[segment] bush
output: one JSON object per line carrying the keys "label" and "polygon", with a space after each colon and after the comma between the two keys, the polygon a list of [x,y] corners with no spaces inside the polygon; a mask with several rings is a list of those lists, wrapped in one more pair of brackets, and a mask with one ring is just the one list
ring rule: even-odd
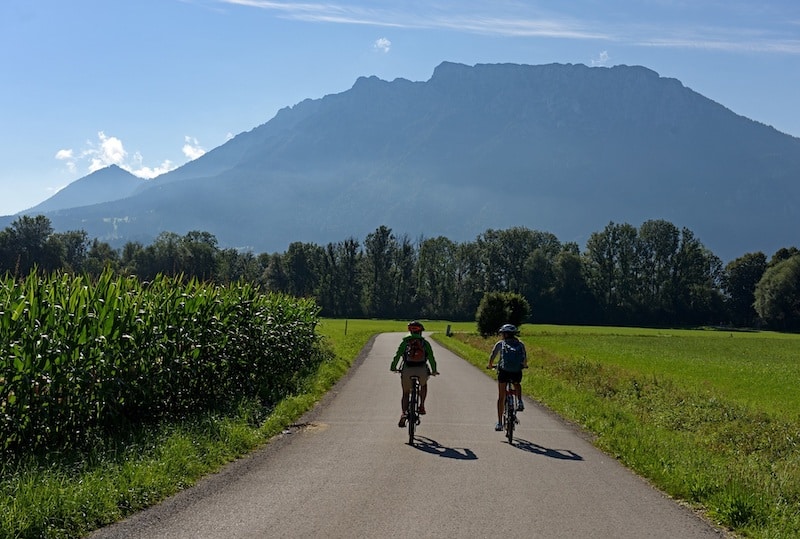
{"label": "bush", "polygon": [[496,334],[498,329],[505,323],[513,324],[519,327],[529,315],[531,311],[530,305],[524,297],[517,293],[505,292],[489,292],[484,294],[476,313],[476,319],[478,331],[484,337]]}

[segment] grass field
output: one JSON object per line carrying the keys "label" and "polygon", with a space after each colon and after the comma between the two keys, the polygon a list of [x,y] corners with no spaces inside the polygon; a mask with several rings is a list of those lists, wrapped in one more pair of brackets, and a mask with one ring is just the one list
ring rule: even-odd
{"label": "grass field", "polygon": [[712,390],[727,399],[768,413],[800,419],[800,336],[765,332],[735,332],[708,330],[660,330],[621,328],[531,326],[525,330],[525,338],[534,349],[541,348],[560,356],[575,359],[587,359],[613,365],[651,377],[666,377],[694,390]]}
{"label": "grass field", "polygon": [[[769,538],[800,537],[800,336],[771,333],[735,333],[710,330],[654,330],[650,329],[529,325],[522,328],[522,337],[528,347],[530,368],[523,377],[524,392],[594,435],[595,444],[667,493],[704,511],[710,519],[744,536]],[[435,336],[437,340],[478,366],[484,365],[494,339],[479,338],[472,325],[455,324],[453,337]]]}

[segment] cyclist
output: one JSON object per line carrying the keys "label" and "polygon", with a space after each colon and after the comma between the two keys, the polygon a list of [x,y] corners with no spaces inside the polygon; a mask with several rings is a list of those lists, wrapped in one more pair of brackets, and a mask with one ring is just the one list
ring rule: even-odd
{"label": "cyclist", "polygon": [[518,404],[517,411],[524,411],[524,406],[521,396],[521,389],[522,369],[527,368],[527,357],[524,343],[517,338],[518,331],[517,327],[511,324],[504,324],[498,331],[502,338],[494,346],[491,353],[487,369],[494,369],[494,358],[499,355],[497,379],[499,390],[497,404],[498,421],[495,427],[496,431],[503,431],[502,419],[506,394],[506,385],[510,380],[514,385],[514,393]]}
{"label": "cyclist", "polygon": [[407,326],[410,334],[402,339],[390,367],[391,372],[396,372],[398,363],[402,357],[404,363],[400,366],[402,393],[401,407],[402,413],[398,425],[401,429],[406,426],[408,402],[412,384],[411,376],[418,376],[420,385],[420,396],[419,415],[426,415],[425,402],[427,394],[427,382],[429,375],[438,375],[436,363],[430,343],[421,335],[425,328],[419,321],[412,321]]}

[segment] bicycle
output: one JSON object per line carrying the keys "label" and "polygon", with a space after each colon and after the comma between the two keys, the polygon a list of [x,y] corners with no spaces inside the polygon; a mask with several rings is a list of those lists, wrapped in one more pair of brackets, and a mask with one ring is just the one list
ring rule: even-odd
{"label": "bicycle", "polygon": [[[513,435],[515,428],[519,423],[519,419],[517,417],[517,407],[515,386],[513,382],[507,381],[505,388],[505,396],[504,407],[502,415],[502,426],[509,444],[513,444]],[[495,365],[491,368],[497,370],[499,366]]]}
{"label": "bicycle", "polygon": [[513,444],[513,436],[515,427],[519,422],[517,415],[517,406],[515,396],[514,384],[511,382],[506,382],[506,394],[504,406],[503,419],[505,434],[509,444]]}
{"label": "bicycle", "polygon": [[418,376],[411,376],[411,380],[412,384],[407,411],[407,424],[409,440],[409,445],[414,445],[414,440],[416,427],[420,422],[419,406],[420,392],[420,384]]}

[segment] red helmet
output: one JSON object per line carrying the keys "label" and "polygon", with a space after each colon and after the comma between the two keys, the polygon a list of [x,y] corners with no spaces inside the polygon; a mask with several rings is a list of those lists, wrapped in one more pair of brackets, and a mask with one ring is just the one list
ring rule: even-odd
{"label": "red helmet", "polygon": [[418,321],[414,320],[416,321],[413,321],[408,324],[408,328],[409,332],[414,333],[421,333],[425,329],[423,325]]}

